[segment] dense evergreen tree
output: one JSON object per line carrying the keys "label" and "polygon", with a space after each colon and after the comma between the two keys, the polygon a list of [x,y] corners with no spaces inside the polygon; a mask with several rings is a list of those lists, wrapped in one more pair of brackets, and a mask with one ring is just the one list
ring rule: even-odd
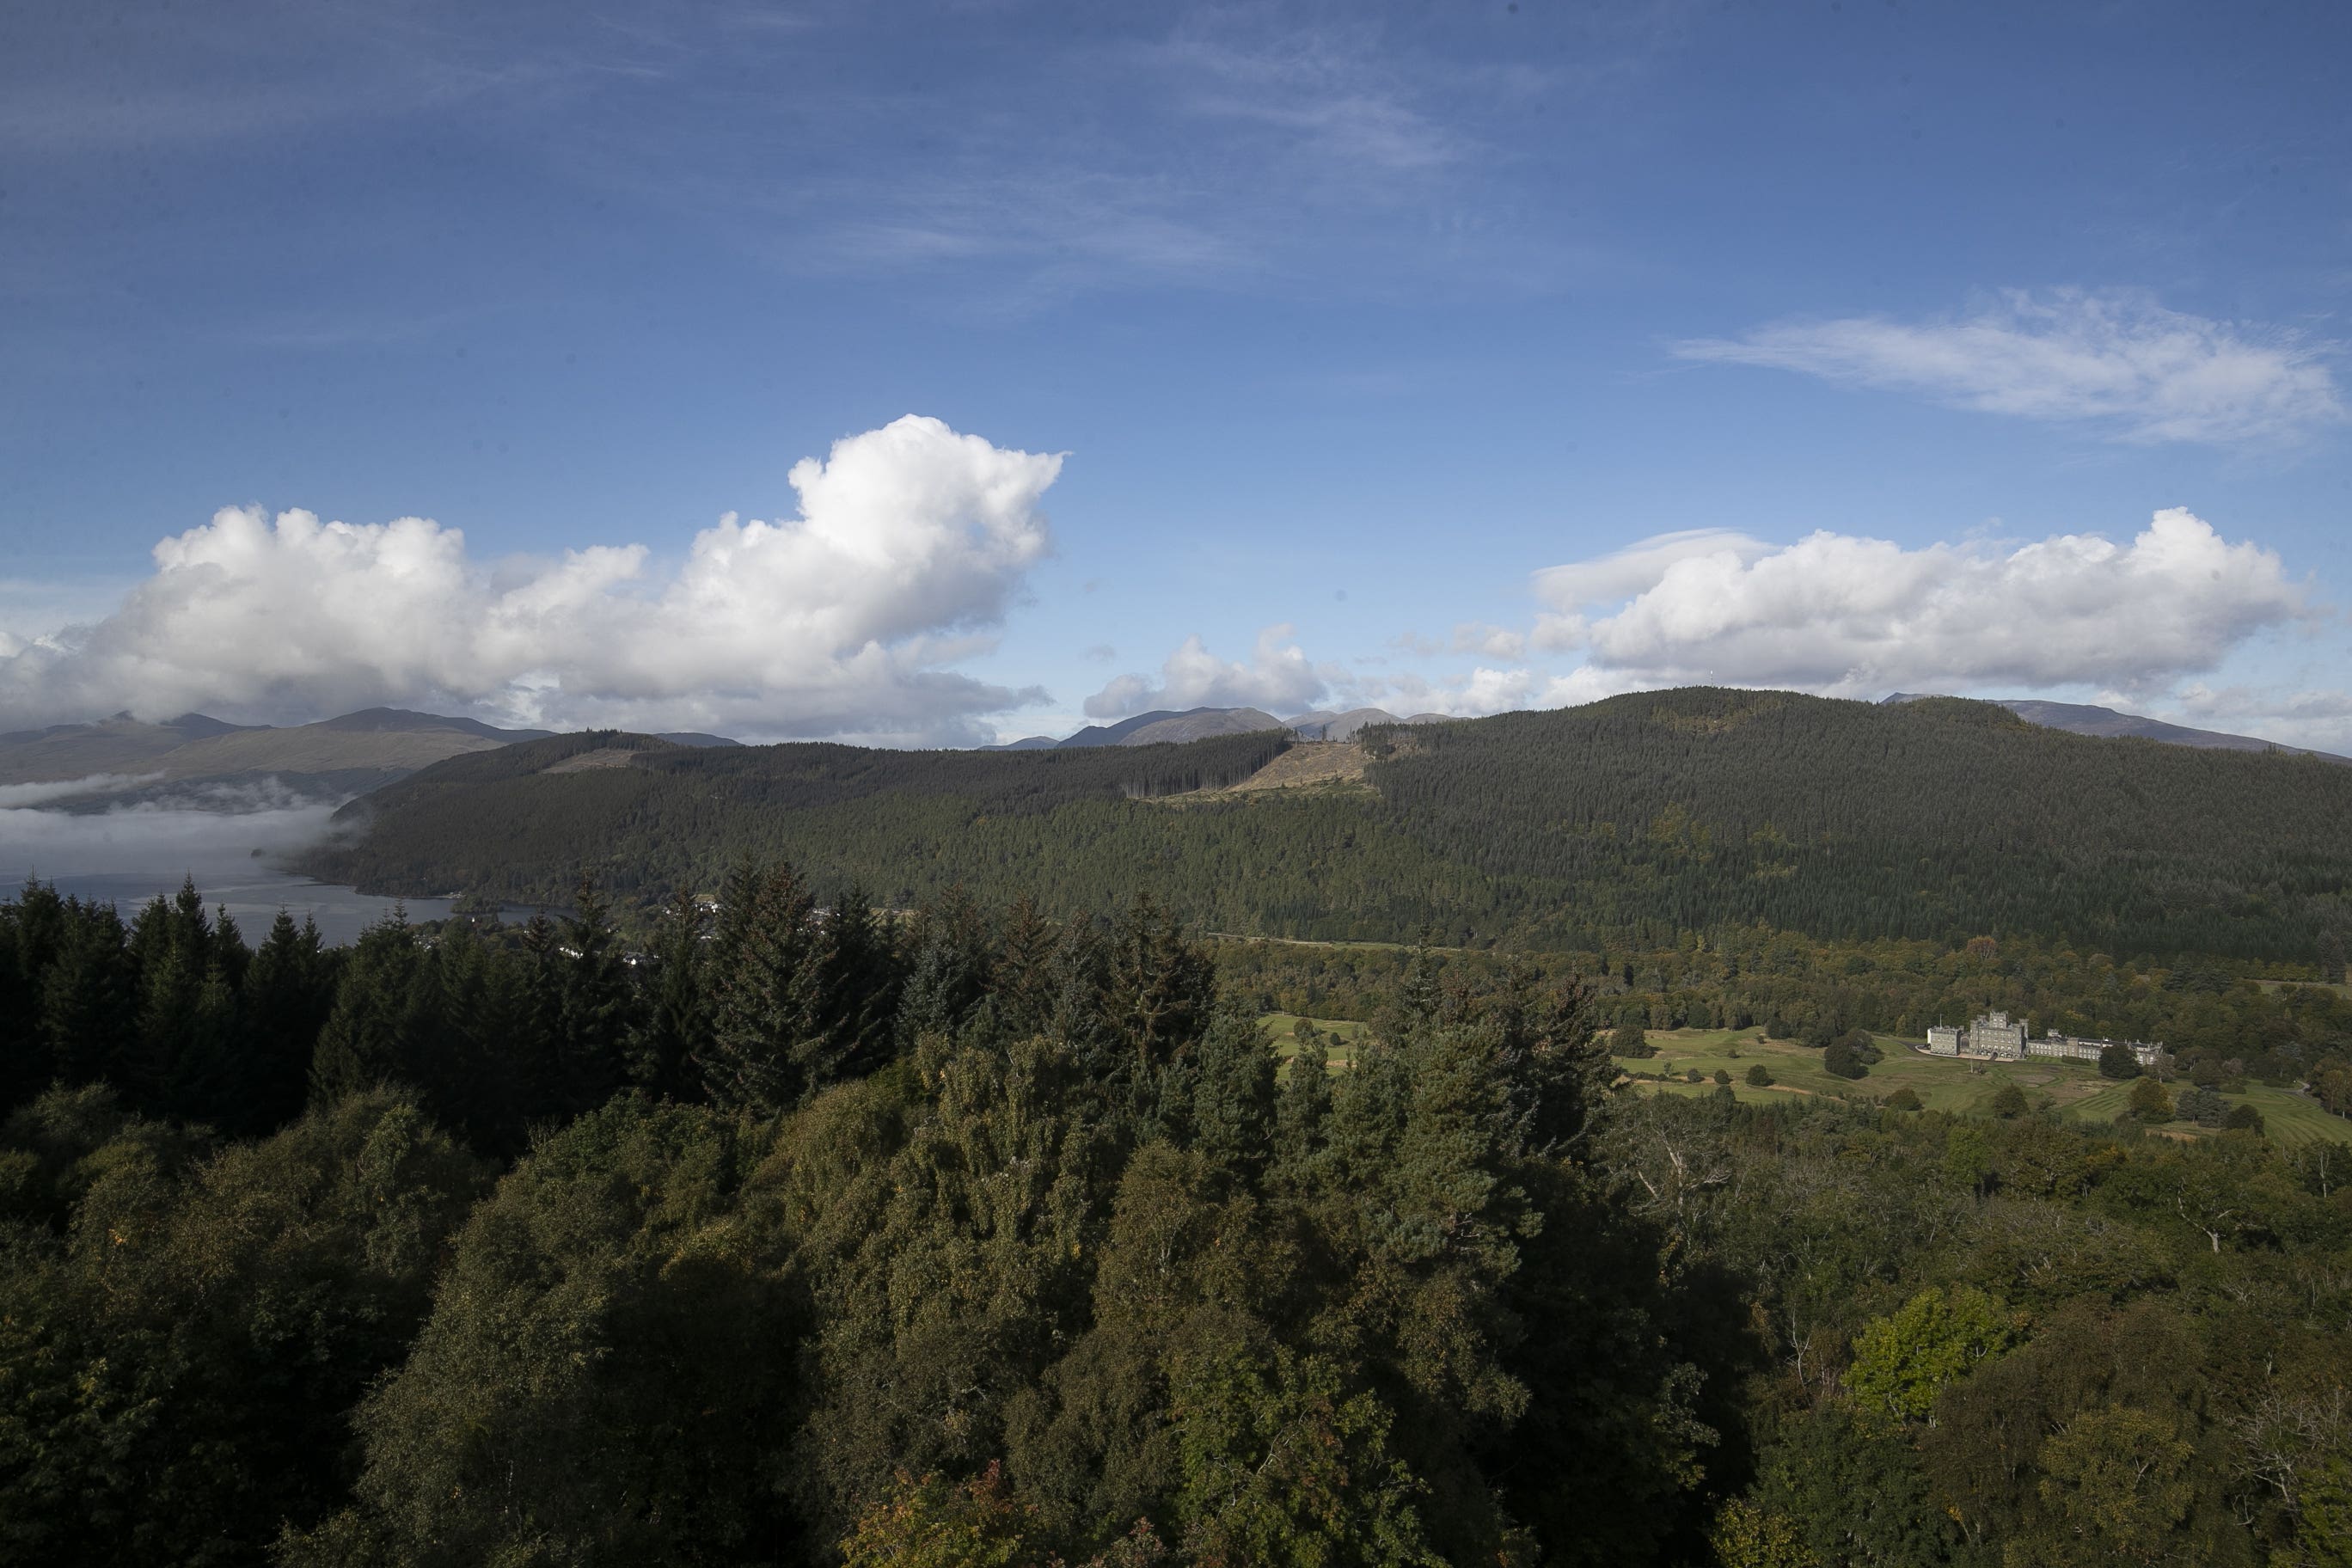
{"label": "dense evergreen tree", "polygon": [[711,964],[706,950],[711,926],[708,910],[701,898],[688,890],[676,895],[661,911],[646,959],[650,971],[644,1005],[629,1051],[630,1079],[658,1098],[682,1100],[701,1098],[702,1088],[695,1065],[709,1054],[712,1045]]}
{"label": "dense evergreen tree", "polygon": [[607,904],[594,884],[583,877],[574,889],[574,909],[560,926],[560,938],[548,963],[554,994],[552,1026],[561,1087],[550,1110],[557,1117],[568,1119],[602,1104],[625,1079],[625,1047],[636,1031],[641,1007]]}
{"label": "dense evergreen tree", "polygon": [[312,1049],[332,1008],[339,969],[309,917],[298,927],[288,911],[281,910],[247,969],[238,1009],[243,1046],[229,1060],[216,1122],[226,1131],[251,1135],[283,1124],[299,1113],[306,1095]]}
{"label": "dense evergreen tree", "polygon": [[[200,900],[166,900],[128,929],[107,909],[36,895],[0,910],[0,951],[37,1018],[38,1081],[79,1060],[82,1087],[42,1090],[0,1124],[0,1554],[38,1561],[416,1564],[606,1563],[1920,1564],[2321,1563],[2352,1537],[2352,1432],[2338,1385],[2352,1348],[2352,1154],[2324,1141],[2281,1149],[2245,1131],[2063,1123],[2023,1099],[1985,1121],[1816,1096],[1764,1108],[1620,1088],[1601,1025],[1747,1000],[1860,1060],[1880,1008],[2053,1005],[2162,1020],[2181,1037],[2179,1106],[2202,1107],[2253,1059],[2336,1072],[2347,1004],[2308,972],[2269,980],[2210,956],[2137,967],[2020,944],[1824,944],[1755,930],[1568,959],[1204,943],[1151,899],[1077,921],[952,896],[899,921],[852,889],[824,905],[790,868],[749,868],[721,887],[715,922],[692,896],[667,907],[636,954],[594,893],[526,926],[388,920],[340,955],[283,919],[244,966]],[[1270,995],[1316,984],[1370,1021],[1341,1042],[1305,1018],[1277,1042],[1260,1018]],[[185,995],[183,1018],[142,1015],[160,995]],[[205,952],[193,991],[173,953]]]}
{"label": "dense evergreen tree", "polygon": [[126,945],[127,931],[112,906],[65,900],[53,954],[39,984],[41,1070],[29,1076],[40,1083],[53,1077],[71,1084],[99,1080],[129,1081],[129,1050],[136,1018],[136,967]]}

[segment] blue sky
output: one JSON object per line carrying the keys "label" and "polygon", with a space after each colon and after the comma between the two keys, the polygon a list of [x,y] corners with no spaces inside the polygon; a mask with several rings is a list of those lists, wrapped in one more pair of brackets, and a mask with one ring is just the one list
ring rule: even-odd
{"label": "blue sky", "polygon": [[1420,6],[226,5],[12,5],[0,49],[0,721],[47,723],[125,708],[289,721],[379,700],[520,720],[968,744],[1194,701],[1473,712],[1700,679],[1875,696],[1901,688],[2076,697],[2352,752],[2352,442],[2343,306],[2352,288],[2352,14],[2336,5],[1507,5]]}

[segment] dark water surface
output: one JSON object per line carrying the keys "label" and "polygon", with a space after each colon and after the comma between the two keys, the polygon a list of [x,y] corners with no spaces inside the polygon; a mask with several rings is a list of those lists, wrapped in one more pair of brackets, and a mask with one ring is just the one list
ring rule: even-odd
{"label": "dark water surface", "polygon": [[[288,858],[328,832],[331,807],[321,804],[244,812],[142,809],[80,815],[31,808],[0,809],[0,890],[12,891],[31,876],[56,885],[61,893],[114,902],[126,918],[157,894],[171,896],[191,877],[209,906],[225,906],[252,942],[259,942],[280,909],[314,919],[329,943],[346,943],[404,901],[296,876],[283,868]],[[449,899],[404,900],[409,919],[419,921],[443,919],[452,911]]]}
{"label": "dark water surface", "polygon": [[204,875],[191,868],[166,871],[41,875],[40,880],[54,883],[60,893],[114,903],[126,920],[152,897],[176,895],[184,877],[193,875],[208,908],[225,907],[251,943],[259,943],[282,907],[299,922],[307,915],[315,921],[329,945],[349,944],[366,928],[403,906],[411,921],[439,920],[451,913],[451,900],[425,898],[402,900],[359,893],[352,889],[249,868],[241,878],[220,874]]}

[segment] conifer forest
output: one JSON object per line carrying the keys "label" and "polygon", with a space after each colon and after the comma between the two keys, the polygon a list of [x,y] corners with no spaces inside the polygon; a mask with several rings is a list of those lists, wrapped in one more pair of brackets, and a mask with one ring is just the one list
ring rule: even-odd
{"label": "conifer forest", "polygon": [[[2178,1095],[2244,1079],[2346,1089],[2352,1009],[2305,958],[2119,958],[2027,938],[1958,947],[1741,927],[1583,952],[1319,948],[1209,936],[1147,891],[1084,912],[951,888],[914,906],[774,858],[623,905],[583,879],[551,916],[380,923],[341,950],[285,916],[250,938],[191,887],[130,914],[31,884],[0,909],[0,1557],[26,1563],[1079,1565],[1098,1564],[2312,1565],[2352,1563],[2352,1138],[2280,1141],[2248,1124],[2170,1135],[2144,1117],[2063,1120],[2019,1098],[1981,1117],[1916,1110],[1866,1089],[1744,1104],[1728,1086],[1680,1095],[1625,1081],[1646,1030],[1720,1024],[1849,1055],[1945,1007],[2009,1001],[2171,1034]],[[1269,1032],[1284,1008],[1339,1022]]]}

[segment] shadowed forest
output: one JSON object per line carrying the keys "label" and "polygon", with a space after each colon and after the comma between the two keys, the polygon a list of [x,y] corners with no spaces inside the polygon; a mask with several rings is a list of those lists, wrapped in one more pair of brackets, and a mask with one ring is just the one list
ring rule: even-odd
{"label": "shadowed forest", "polygon": [[[283,919],[254,946],[189,889],[130,919],[32,886],[1,909],[0,1547],[11,1560],[306,1564],[843,1563],[2324,1564],[2352,1555],[2352,1155],[2326,1141],[2283,1151],[2248,1131],[2183,1141],[2032,1113],[1958,1118],[1846,1099],[1781,1107],[1616,1090],[1604,1032],[1678,994],[1659,953],[1612,955],[1587,979],[1487,955],[1387,954],[1349,995],[1369,1023],[1335,1071],[1311,1029],[1285,1063],[1258,1022],[1265,992],[1310,980],[1197,939],[1148,899],[1096,920],[945,897],[904,918],[775,863],[663,903],[629,946],[593,888],[523,927],[386,923],[340,951]],[[1795,959],[1729,950],[1819,1013],[1911,986],[2029,983],[2032,954],[1847,971],[1843,949]],[[2125,966],[2125,993],[2244,1003],[2273,994],[2221,964],[2191,992]],[[2320,1041],[2341,1016],[2293,1013]]]}

